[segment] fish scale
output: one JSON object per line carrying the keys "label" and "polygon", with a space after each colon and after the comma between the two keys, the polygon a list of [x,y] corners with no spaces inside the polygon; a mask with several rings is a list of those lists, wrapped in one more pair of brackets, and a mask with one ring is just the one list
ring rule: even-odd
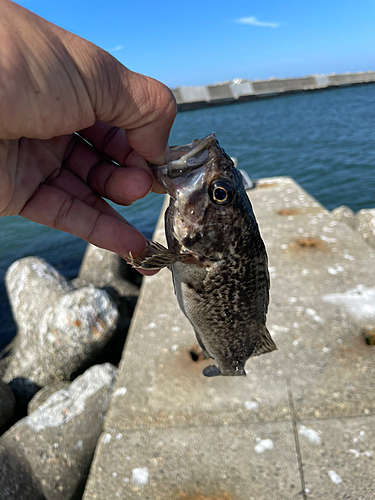
{"label": "fish scale", "polygon": [[196,140],[190,144],[171,148],[171,163],[160,167],[154,166],[159,180],[170,196],[170,203],[165,215],[165,226],[168,249],[158,243],[150,242],[144,252],[132,261],[134,266],[149,269],[169,268],[172,273],[175,292],[181,309],[193,326],[199,344],[206,355],[214,359],[218,365],[207,366],[203,371],[204,376],[246,376],[245,363],[249,358],[277,349],[266,327],[266,317],[269,300],[269,279],[267,255],[250,202],[245,190],[241,173],[236,169],[231,159],[220,146],[214,133],[200,140]]}

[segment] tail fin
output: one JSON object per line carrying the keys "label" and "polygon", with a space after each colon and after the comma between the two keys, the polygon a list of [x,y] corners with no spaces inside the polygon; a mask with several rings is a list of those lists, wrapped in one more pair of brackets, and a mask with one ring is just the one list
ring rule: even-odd
{"label": "tail fin", "polygon": [[268,353],[278,349],[276,345],[272,339],[270,334],[268,330],[265,325],[262,325],[262,327],[261,331],[259,335],[259,340],[253,353],[252,356],[258,356],[262,354]]}

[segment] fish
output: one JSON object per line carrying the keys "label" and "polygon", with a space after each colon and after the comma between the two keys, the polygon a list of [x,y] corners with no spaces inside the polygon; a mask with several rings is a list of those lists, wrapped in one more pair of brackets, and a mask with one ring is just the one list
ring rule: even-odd
{"label": "fish", "polygon": [[242,175],[231,159],[220,146],[215,133],[185,145],[171,147],[171,162],[162,166],[154,166],[158,180],[165,188],[171,200],[165,214],[165,229],[168,248],[156,242],[148,241],[145,251],[135,258],[130,254],[132,266],[145,269],[160,269],[167,266],[172,272],[175,294],[181,309],[193,327],[197,340],[205,355],[218,363],[204,368],[203,375],[208,377],[219,376],[246,376],[245,364],[249,358],[273,351],[277,349],[266,326],[270,285],[267,254],[250,201],[245,190]]}

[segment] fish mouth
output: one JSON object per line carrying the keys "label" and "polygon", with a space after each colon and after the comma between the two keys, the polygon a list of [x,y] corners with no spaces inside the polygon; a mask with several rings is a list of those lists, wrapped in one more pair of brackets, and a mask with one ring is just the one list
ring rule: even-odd
{"label": "fish mouth", "polygon": [[170,196],[175,197],[175,193],[187,185],[194,185],[203,172],[209,156],[208,146],[216,142],[216,134],[214,132],[200,140],[196,140],[189,144],[181,146],[172,146],[170,149],[172,160],[167,164],[161,166],[149,165],[156,173],[158,180],[165,188]]}
{"label": "fish mouth", "polygon": [[[168,178],[173,179],[178,177],[187,175],[205,164],[208,158],[208,154],[207,147],[217,141],[215,132],[207,136],[201,140],[195,141],[193,143],[180,147],[171,147],[171,157],[176,156],[178,157],[167,164],[167,172]],[[182,153],[186,153],[181,156],[178,155]]]}

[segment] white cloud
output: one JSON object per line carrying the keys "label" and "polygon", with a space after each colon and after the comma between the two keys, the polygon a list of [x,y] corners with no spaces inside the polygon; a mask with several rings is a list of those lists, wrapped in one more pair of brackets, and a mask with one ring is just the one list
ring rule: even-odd
{"label": "white cloud", "polygon": [[108,52],[114,52],[119,51],[124,49],[124,46],[122,45],[118,45],[116,46],[109,49],[108,48]]}
{"label": "white cloud", "polygon": [[281,24],[282,23],[272,22],[264,22],[258,21],[256,17],[244,17],[236,20],[235,22],[242,24],[263,27],[278,28]]}

